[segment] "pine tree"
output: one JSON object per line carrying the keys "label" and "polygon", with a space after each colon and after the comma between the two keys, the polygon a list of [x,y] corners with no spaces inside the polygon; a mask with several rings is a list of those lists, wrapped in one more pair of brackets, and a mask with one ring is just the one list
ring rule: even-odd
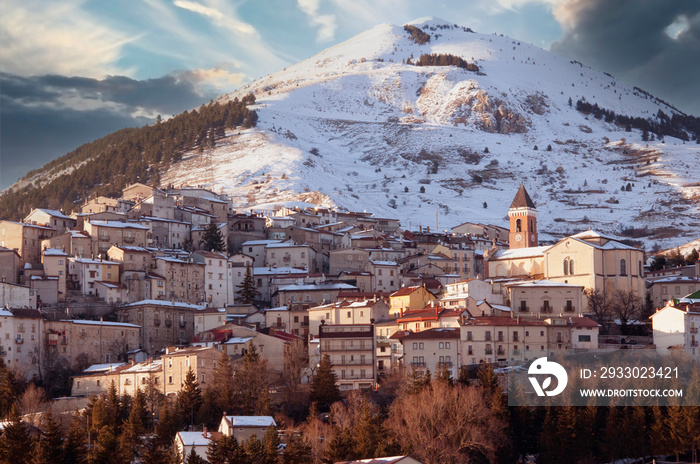
{"label": "pine tree", "polygon": [[50,408],[44,415],[44,422],[43,429],[36,447],[33,464],[53,464],[60,463],[63,458],[63,448],[62,446],[63,438],[61,430],[58,424],[54,418]]}
{"label": "pine tree", "polygon": [[222,252],[226,249],[224,238],[216,222],[210,222],[204,232],[202,236],[204,250],[208,251]]}
{"label": "pine tree", "polygon": [[332,435],[323,453],[322,462],[327,464],[331,464],[342,461],[348,461],[354,459],[353,452],[354,442],[349,430],[334,426]]}
{"label": "pine tree", "polygon": [[279,461],[279,453],[280,441],[278,431],[274,425],[270,425],[267,429],[263,442],[263,455],[262,464],[277,464]]}
{"label": "pine tree", "polygon": [[83,464],[87,462],[87,454],[86,445],[87,441],[86,424],[77,409],[73,415],[65,440],[63,442],[63,464]]}
{"label": "pine tree", "polygon": [[193,447],[190,452],[185,461],[186,464],[206,464],[206,461],[196,453],[194,447]]}
{"label": "pine tree", "polygon": [[243,446],[248,462],[258,464],[263,462],[265,452],[263,444],[254,434],[244,442]]}
{"label": "pine tree", "polygon": [[341,399],[340,391],[337,385],[337,377],[332,364],[328,355],[324,355],[320,363],[315,376],[313,377],[311,385],[311,401],[315,401],[320,409],[327,411],[331,404]]}
{"label": "pine tree", "polygon": [[246,274],[244,279],[242,283],[238,285],[239,291],[235,293],[240,296],[240,302],[245,304],[249,304],[253,303],[258,292],[257,291],[254,278],[252,272],[251,266],[246,266]]}
{"label": "pine tree", "polygon": [[143,395],[138,388],[128,418],[124,423],[122,429],[122,433],[119,440],[120,444],[120,448],[122,453],[128,461],[132,461],[135,457],[139,455],[142,443],[140,438],[145,429],[144,422],[145,409],[143,403]]}
{"label": "pine tree", "polygon": [[176,405],[178,416],[182,425],[193,425],[195,417],[203,400],[201,390],[197,381],[196,376],[190,367],[187,371],[182,389],[178,392],[177,397]]}
{"label": "pine tree", "polygon": [[150,464],[171,464],[172,462],[169,458],[168,453],[164,447],[159,444],[158,437],[154,437],[148,440],[145,444],[143,458],[142,462]]}
{"label": "pine tree", "polygon": [[117,438],[110,428],[112,427],[105,425],[99,432],[97,436],[92,454],[89,459],[89,464],[121,464],[126,462],[120,453],[119,444]]}
{"label": "pine tree", "polygon": [[306,464],[310,462],[312,457],[311,452],[311,448],[304,438],[300,437],[291,436],[283,453],[282,460],[283,464]]}
{"label": "pine tree", "polygon": [[31,461],[32,441],[25,424],[23,423],[15,405],[12,405],[9,415],[0,440],[0,462],[16,464],[27,464]]}
{"label": "pine tree", "polygon": [[180,422],[174,411],[170,408],[167,401],[162,404],[161,409],[159,413],[158,422],[155,428],[155,432],[158,439],[158,445],[166,447],[169,446],[180,428]]}

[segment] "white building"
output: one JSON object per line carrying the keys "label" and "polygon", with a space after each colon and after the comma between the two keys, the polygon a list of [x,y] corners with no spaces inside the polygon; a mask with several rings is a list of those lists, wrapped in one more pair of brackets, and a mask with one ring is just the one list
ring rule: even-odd
{"label": "white building", "polygon": [[675,304],[670,300],[665,307],[652,315],[653,340],[657,351],[664,354],[676,349],[681,350],[694,357],[700,356],[700,337],[699,333],[700,325],[700,300],[684,299]]}

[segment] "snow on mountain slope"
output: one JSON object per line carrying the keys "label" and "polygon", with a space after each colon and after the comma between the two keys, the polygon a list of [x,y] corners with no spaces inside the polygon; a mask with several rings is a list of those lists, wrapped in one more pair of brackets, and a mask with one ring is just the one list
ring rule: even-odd
{"label": "snow on mountain slope", "polygon": [[[579,98],[626,116],[653,117],[660,109],[670,115],[676,110],[604,74],[531,45],[507,37],[474,33],[434,18],[413,23],[431,36],[430,43],[415,44],[402,26],[382,24],[292,66],[254,82],[220,99],[230,99],[254,92],[259,116],[257,128],[231,132],[203,154],[191,153],[161,176],[163,184],[201,183],[233,195],[237,208],[256,209],[286,202],[302,201],[323,206],[372,211],[378,216],[399,217],[404,227],[414,229],[419,225],[448,229],[466,221],[507,224],[506,212],[519,184],[523,181],[538,207],[542,239],[550,239],[588,227],[670,245],[697,238],[700,212],[700,146],[669,137],[663,142],[642,142],[639,131],[629,131],[575,111],[575,103]],[[451,53],[479,66],[479,73],[455,67],[417,66],[405,63],[431,53]]]}

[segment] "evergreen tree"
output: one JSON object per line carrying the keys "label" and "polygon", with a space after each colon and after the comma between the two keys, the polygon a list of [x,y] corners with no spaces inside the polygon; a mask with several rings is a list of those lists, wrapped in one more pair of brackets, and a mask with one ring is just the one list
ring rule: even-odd
{"label": "evergreen tree", "polygon": [[334,426],[332,435],[323,453],[322,462],[326,464],[331,464],[342,461],[348,461],[354,459],[353,452],[354,446],[354,442],[349,430]]}
{"label": "evergreen tree", "polygon": [[263,464],[277,464],[279,461],[279,455],[280,441],[278,431],[274,425],[270,425],[267,429],[263,442],[263,458],[262,460]]}
{"label": "evergreen tree", "polygon": [[143,394],[137,388],[136,393],[128,418],[124,423],[122,433],[119,440],[121,452],[128,461],[132,461],[140,452],[142,443],[140,438],[145,429],[144,422],[145,409],[143,403]]}
{"label": "evergreen tree", "polygon": [[243,447],[245,451],[246,457],[249,463],[254,464],[262,464],[264,459],[264,455],[265,455],[263,443],[254,435],[244,442]]}
{"label": "evergreen tree", "polygon": [[172,460],[169,459],[168,453],[164,447],[159,444],[158,437],[153,437],[145,443],[143,458],[143,463],[154,464],[172,464]]}
{"label": "evergreen tree", "polygon": [[194,448],[192,448],[189,455],[187,457],[185,461],[186,464],[206,464],[206,461],[196,453]]}
{"label": "evergreen tree", "polygon": [[240,303],[249,304],[253,303],[258,293],[253,275],[251,266],[246,266],[246,274],[244,279],[242,283],[238,286],[239,290],[237,294],[240,298]]}
{"label": "evergreen tree", "polygon": [[224,238],[216,222],[210,222],[204,232],[202,236],[204,250],[208,251],[222,252],[226,249]]}
{"label": "evergreen tree", "polygon": [[179,419],[182,425],[193,425],[195,417],[203,401],[201,390],[197,381],[196,376],[190,367],[187,371],[182,389],[178,392],[177,396],[176,407]]}
{"label": "evergreen tree", "polygon": [[63,458],[63,448],[62,446],[63,438],[61,430],[58,424],[54,418],[50,408],[44,415],[44,420],[43,429],[36,447],[34,459],[34,464],[53,464],[60,463]]}
{"label": "evergreen tree", "polygon": [[32,441],[25,424],[23,423],[15,405],[12,405],[7,421],[0,439],[0,462],[15,464],[27,464],[31,461],[32,445]]}
{"label": "evergreen tree", "polygon": [[332,403],[341,399],[340,391],[337,385],[337,377],[333,369],[333,366],[328,355],[324,355],[320,363],[315,376],[313,377],[311,385],[311,401],[316,403],[319,408],[327,411]]}
{"label": "evergreen tree", "polygon": [[176,414],[169,406],[167,401],[162,404],[159,414],[158,422],[155,428],[155,432],[158,439],[158,446],[168,447],[171,443],[180,428],[180,422]]}
{"label": "evergreen tree", "polygon": [[283,464],[306,464],[310,462],[312,457],[311,448],[303,437],[299,437],[291,436],[283,453],[282,460]]}
{"label": "evergreen tree", "polygon": [[63,464],[83,464],[87,462],[87,452],[86,447],[87,439],[86,426],[85,422],[78,411],[76,409],[67,432],[67,436],[63,442]]}
{"label": "evergreen tree", "polygon": [[19,383],[16,378],[14,372],[6,367],[4,360],[0,357],[0,417],[6,417],[9,413],[13,404],[17,400],[19,391]]}
{"label": "evergreen tree", "polygon": [[105,425],[98,433],[93,450],[88,462],[91,464],[121,464],[127,462],[121,455],[118,441],[110,426]]}

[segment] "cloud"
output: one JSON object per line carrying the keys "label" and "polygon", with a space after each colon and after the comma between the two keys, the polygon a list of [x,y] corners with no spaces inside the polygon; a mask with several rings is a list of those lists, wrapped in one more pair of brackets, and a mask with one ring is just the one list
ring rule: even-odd
{"label": "cloud", "polygon": [[335,39],[336,23],[335,15],[327,14],[319,14],[320,0],[298,0],[297,2],[299,9],[310,18],[312,24],[319,26],[316,38],[317,42],[327,42]]}
{"label": "cloud", "polygon": [[660,2],[656,0],[627,0],[612,2],[605,0],[568,0],[558,2],[553,8],[553,14],[564,30],[563,36],[552,44],[551,50],[561,55],[573,58],[600,70],[610,72],[631,84],[638,86],[667,101],[682,111],[700,116],[700,11],[700,3],[695,0],[679,0],[671,2]]}
{"label": "cloud", "polygon": [[241,20],[234,14],[230,12],[225,13],[214,7],[201,4],[193,1],[185,0],[175,0],[174,5],[180,8],[194,12],[204,16],[214,21],[219,26],[230,30],[238,34],[257,38],[259,35],[256,29],[252,25]]}
{"label": "cloud", "polygon": [[29,75],[51,72],[68,75],[81,75],[95,77],[118,73],[125,74],[129,71],[115,65],[121,55],[122,47],[138,38],[106,26],[104,21],[99,21],[81,9],[81,2],[72,1],[50,2],[35,0],[3,0],[3,11],[0,20],[0,68],[7,72]]}
{"label": "cloud", "polygon": [[31,169],[37,168],[86,142],[126,127],[140,126],[153,121],[157,114],[170,116],[195,107],[219,95],[220,89],[215,86],[217,82],[241,83],[242,75],[220,68],[206,70],[184,71],[152,79],[138,80],[123,76],[109,76],[103,79],[47,75],[29,77],[0,72],[0,119],[2,123],[2,136],[0,140],[0,188],[6,187]]}

